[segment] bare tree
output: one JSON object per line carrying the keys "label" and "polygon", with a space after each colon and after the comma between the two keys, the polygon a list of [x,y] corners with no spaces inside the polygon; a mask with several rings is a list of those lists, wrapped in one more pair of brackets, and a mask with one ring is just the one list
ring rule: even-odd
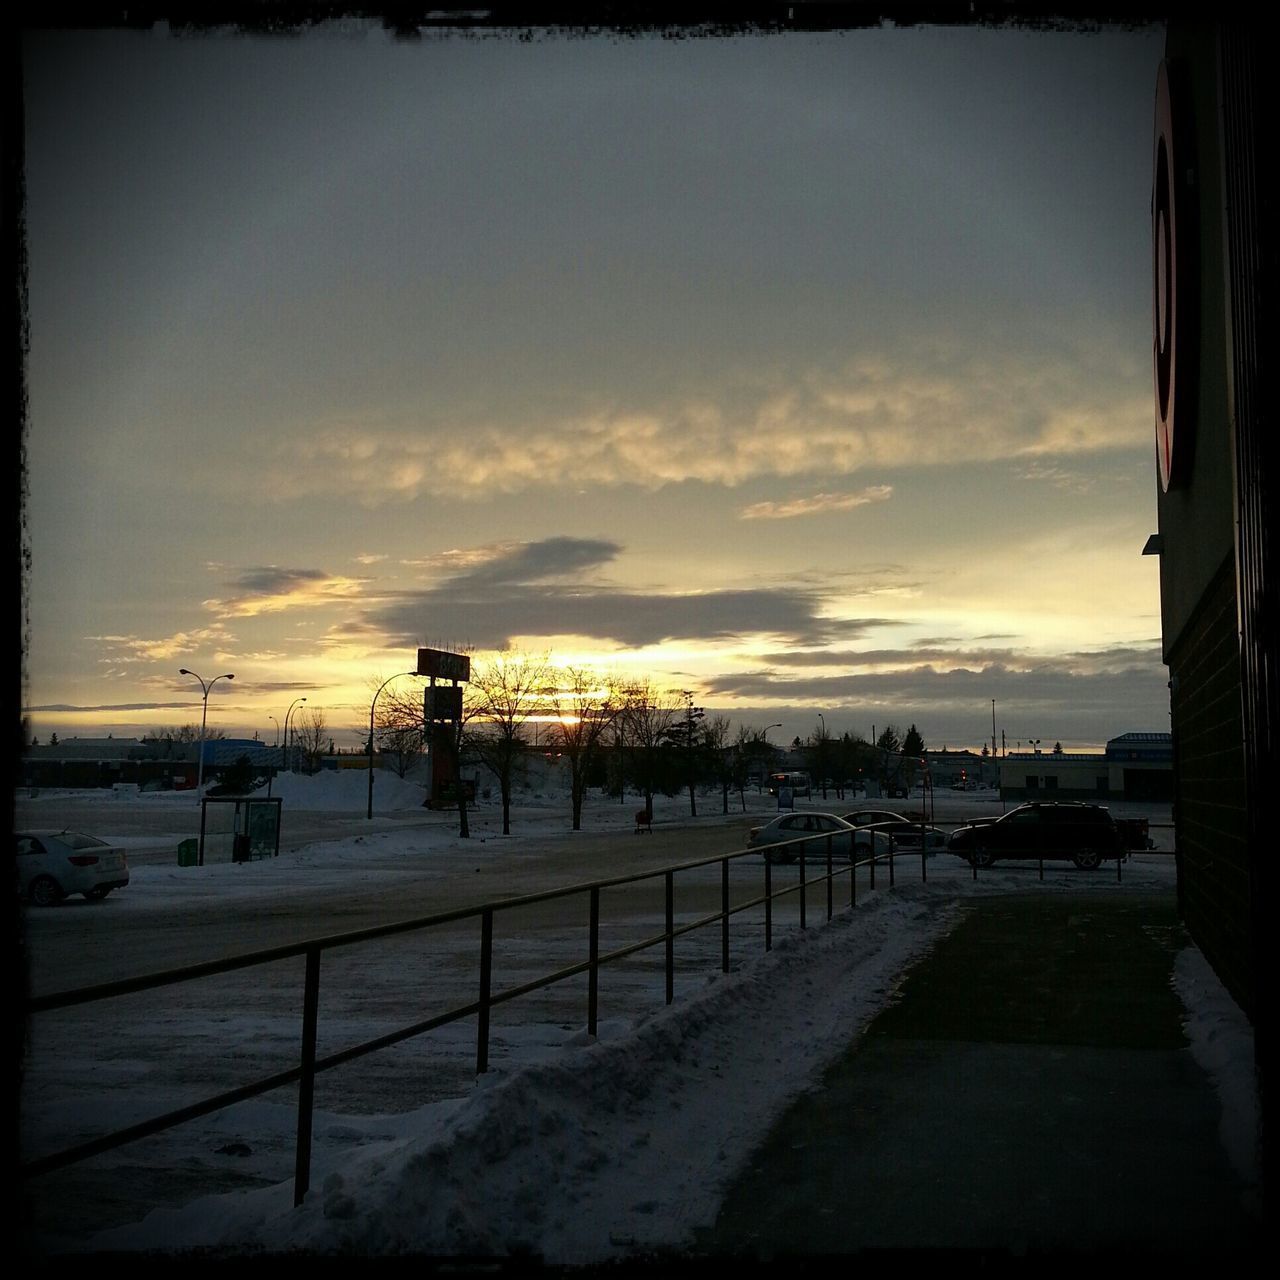
{"label": "bare tree", "polygon": [[550,697],[560,718],[553,730],[555,740],[570,769],[572,830],[581,830],[582,811],[589,774],[602,745],[607,731],[615,721],[619,711],[618,685],[613,678],[601,676],[584,667],[568,667],[557,673],[556,687]]}
{"label": "bare tree", "polygon": [[[371,697],[382,687],[375,709],[374,749],[391,758],[392,768],[403,779],[421,757],[426,743],[422,685],[385,685],[382,678],[374,677],[369,683]],[[365,751],[369,751],[367,725],[361,725],[360,731],[365,740]]]}
{"label": "bare tree", "polygon": [[319,769],[328,739],[328,726],[323,711],[319,709],[307,709],[299,716],[296,731],[295,744],[302,754],[305,772],[314,773]]}
{"label": "bare tree", "polygon": [[[194,744],[200,740],[201,733],[200,726],[195,724],[187,724],[175,728],[171,726],[152,730],[146,737],[161,742],[170,742],[181,745]],[[224,740],[228,737],[224,730],[206,727],[204,734],[205,740]]]}
{"label": "bare tree", "polygon": [[652,813],[654,796],[663,774],[663,751],[669,741],[669,733],[683,706],[681,695],[655,688],[646,680],[628,686],[624,689],[621,713],[625,720],[629,753],[633,762],[633,776],[645,799],[647,810]]}
{"label": "bare tree", "polygon": [[823,799],[827,799],[827,782],[830,772],[830,763],[833,752],[833,739],[825,724],[825,720],[821,720],[808,738],[805,748],[805,757],[812,776],[820,785]]}
{"label": "bare tree", "polygon": [[539,658],[519,653],[508,653],[473,667],[466,693],[467,713],[464,740],[467,750],[497,777],[501,794],[504,835],[510,835],[510,813],[513,773],[528,746],[524,731],[530,717],[545,708],[547,695],[547,660],[545,655]]}
{"label": "bare tree", "polygon": [[[735,743],[730,741],[731,722],[727,716],[715,715],[705,720],[702,727],[702,738],[710,772],[720,786],[722,793],[722,811],[726,816],[729,811],[729,794],[742,770],[740,766],[740,754]],[[745,796],[742,804],[745,811]]]}

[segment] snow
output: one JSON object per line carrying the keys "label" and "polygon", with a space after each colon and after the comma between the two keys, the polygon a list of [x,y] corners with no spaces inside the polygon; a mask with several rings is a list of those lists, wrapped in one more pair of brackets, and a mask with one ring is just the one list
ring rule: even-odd
{"label": "snow", "polygon": [[[975,884],[967,867],[943,855],[931,860],[928,882],[900,872],[895,889],[859,893],[859,906],[815,927],[776,936],[773,951],[750,955],[727,976],[706,965],[668,1008],[647,996],[630,1007],[611,1005],[595,1036],[547,1023],[505,1027],[491,1071],[462,1093],[401,1114],[316,1113],[311,1192],[295,1210],[291,1179],[276,1173],[270,1185],[204,1196],[57,1248],[130,1251],[225,1250],[536,1257],[552,1264],[592,1264],[688,1245],[696,1228],[713,1223],[723,1191],[780,1115],[888,1003],[910,965],[956,924],[966,896],[1007,892],[1070,892],[1074,877],[1047,871],[1044,883],[990,870]],[[442,848],[458,842],[454,826],[444,824],[328,840],[274,858],[237,866],[138,865],[120,905],[148,912],[204,892],[260,899],[295,891],[298,873],[332,882],[424,872],[423,841]],[[1222,1100],[1222,1143],[1245,1183],[1257,1183],[1252,1139],[1257,1127],[1251,1028],[1195,947],[1177,957],[1174,986],[1185,1007],[1187,1038]],[[257,1149],[291,1150],[295,1110],[269,1095],[199,1121],[203,1148],[233,1154],[246,1133]],[[351,811],[363,802],[365,778],[339,775],[280,779],[273,788],[290,806]],[[1172,858],[1136,855],[1125,868],[1125,885],[1172,888]],[[396,799],[421,809],[421,789],[381,776],[376,786],[386,811]],[[551,811],[539,797],[523,796],[517,814],[528,825],[540,814],[558,832],[565,827],[563,805]],[[634,806],[593,802],[592,827],[630,824]],[[233,1038],[259,1033],[252,1011],[244,1010],[219,1031]],[[437,1034],[465,1054],[464,1033],[454,1026]],[[522,840],[499,838],[504,856],[518,854]],[[112,1058],[124,1052],[108,1040],[95,1048]],[[189,1150],[190,1136],[173,1139],[173,1152]],[[492,808],[475,815],[478,822],[494,822]]]}

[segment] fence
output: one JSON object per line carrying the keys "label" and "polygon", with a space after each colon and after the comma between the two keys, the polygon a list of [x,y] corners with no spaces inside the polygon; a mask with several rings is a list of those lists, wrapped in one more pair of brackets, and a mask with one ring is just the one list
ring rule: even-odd
{"label": "fence", "polygon": [[[24,1005],[29,1016],[178,984],[297,957],[304,957],[302,1033],[298,1065],[52,1154],[22,1163],[20,1173],[33,1178],[291,1084],[299,1085],[293,1199],[299,1205],[309,1189],[315,1075],[464,1018],[476,1018],[476,1074],[488,1070],[490,1012],[495,1007],[584,973],[588,976],[587,1031],[597,1034],[600,967],[661,944],[664,948],[666,1003],[674,1001],[675,940],[695,930],[721,925],[720,966],[725,973],[730,969],[730,923],[734,916],[763,906],[765,951],[772,948],[774,901],[794,894],[799,896],[799,928],[806,929],[810,891],[825,883],[826,919],[834,915],[836,881],[849,875],[849,906],[857,906],[857,869],[867,866],[874,890],[877,865],[886,866],[890,887],[895,881],[897,856],[892,838],[885,853],[858,859],[853,832],[802,837],[771,845],[681,863],[661,869],[608,878],[264,950],[151,975],[31,998]],[[474,1000],[323,1057],[317,1056],[321,956],[328,950],[438,927],[476,919],[480,924],[478,991]],[[500,991],[492,990],[494,918],[504,911],[586,894],[590,905],[586,957],[579,962]],[[664,890],[665,927],[661,933],[600,953],[600,893],[606,888],[660,879]],[[764,858],[762,890],[741,901],[730,903],[729,867],[737,859],[759,856],[763,848],[797,848],[799,879],[775,889],[773,862]],[[676,874],[715,864],[721,867],[719,910],[677,926],[675,919]],[[822,848],[821,874],[810,879],[810,846]],[[836,864],[836,843],[848,848],[847,861]],[[920,849],[921,879],[927,880],[927,851]]]}

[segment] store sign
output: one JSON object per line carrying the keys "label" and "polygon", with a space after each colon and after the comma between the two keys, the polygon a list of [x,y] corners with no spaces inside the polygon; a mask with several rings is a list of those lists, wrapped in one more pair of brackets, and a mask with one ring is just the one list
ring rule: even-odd
{"label": "store sign", "polygon": [[470,656],[427,648],[418,648],[417,675],[465,682],[469,680],[470,670]]}
{"label": "store sign", "polygon": [[462,687],[457,685],[428,687],[424,692],[424,715],[427,723],[443,721],[460,721],[462,717]]}

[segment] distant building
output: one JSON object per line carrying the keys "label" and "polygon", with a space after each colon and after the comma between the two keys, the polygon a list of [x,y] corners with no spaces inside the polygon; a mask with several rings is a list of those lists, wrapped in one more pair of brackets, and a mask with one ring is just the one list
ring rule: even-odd
{"label": "distant building", "polygon": [[126,738],[80,738],[72,737],[53,744],[27,747],[21,761],[22,785],[26,787],[67,788],[108,788],[120,783],[153,783],[170,787],[194,786],[197,774],[196,746],[165,740]]}
{"label": "distant building", "polygon": [[1000,758],[1000,794],[1002,799],[1023,800],[1032,799],[1089,800],[1119,799],[1162,802],[1171,801],[1174,793],[1173,746],[1171,733],[1127,733],[1107,742],[1105,752],[1011,752]]}
{"label": "distant building", "polygon": [[945,789],[964,784],[974,784],[980,787],[996,786],[998,779],[998,761],[971,750],[926,750],[921,754],[928,768],[930,780],[934,789]]}

